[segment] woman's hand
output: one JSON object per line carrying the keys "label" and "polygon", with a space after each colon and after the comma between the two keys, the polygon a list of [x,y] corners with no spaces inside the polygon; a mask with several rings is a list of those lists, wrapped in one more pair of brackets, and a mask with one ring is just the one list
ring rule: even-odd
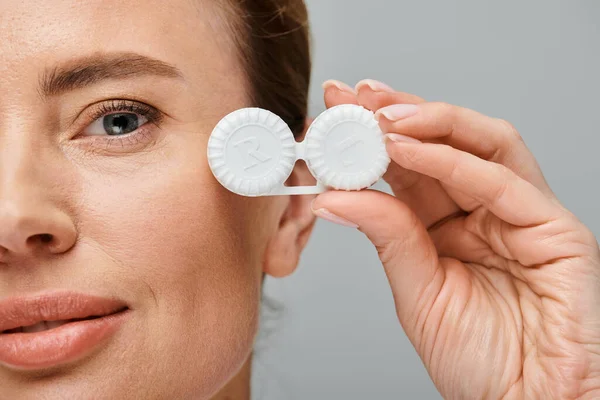
{"label": "woman's hand", "polygon": [[356,90],[334,80],[324,84],[327,107],[345,103],[359,104],[375,112],[382,130],[388,133],[387,150],[393,161],[385,177],[395,196],[369,190],[358,192],[326,192],[314,201],[313,208],[318,216],[361,229],[377,248],[392,288],[398,317],[438,389],[444,397],[453,399],[508,398],[555,399],[600,398],[600,251],[595,237],[576,217],[560,205],[547,184],[534,158],[514,128],[506,122],[447,104],[429,103],[415,96],[397,92],[378,82],[368,80],[358,83]]}

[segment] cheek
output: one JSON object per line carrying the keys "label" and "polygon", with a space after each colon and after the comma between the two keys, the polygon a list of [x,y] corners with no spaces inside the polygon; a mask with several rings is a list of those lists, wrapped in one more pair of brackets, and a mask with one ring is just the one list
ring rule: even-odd
{"label": "cheek", "polygon": [[155,163],[145,163],[138,169],[128,168],[127,174],[104,176],[85,176],[86,196],[81,203],[87,208],[81,213],[82,239],[94,244],[109,262],[106,268],[116,270],[112,275],[120,277],[122,290],[136,295],[130,300],[136,317],[135,342],[144,344],[144,348],[128,350],[137,359],[147,357],[150,364],[160,354],[162,359],[169,360],[164,366],[167,375],[178,365],[195,366],[185,369],[196,376],[180,385],[206,385],[222,383],[248,356],[256,333],[260,298],[261,262],[266,242],[263,235],[250,234],[256,227],[248,217],[250,213],[247,201],[231,194],[217,184],[210,174],[202,151],[186,153],[183,147],[176,157],[167,158]]}

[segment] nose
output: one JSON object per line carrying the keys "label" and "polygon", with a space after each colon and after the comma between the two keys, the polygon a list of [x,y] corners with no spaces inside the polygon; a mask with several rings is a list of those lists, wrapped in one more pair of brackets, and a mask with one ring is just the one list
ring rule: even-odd
{"label": "nose", "polygon": [[76,231],[70,218],[63,212],[40,199],[23,199],[18,202],[5,199],[0,200],[0,261],[9,257],[31,255],[38,252],[61,253],[70,249],[76,241]]}
{"label": "nose", "polygon": [[11,149],[3,146],[0,151],[3,155],[0,161],[0,262],[5,263],[24,257],[43,254],[55,254],[65,252],[76,243],[77,233],[72,217],[66,212],[64,173],[59,166],[52,167],[56,160],[43,153],[42,146],[28,146],[23,141],[19,143],[13,141]]}

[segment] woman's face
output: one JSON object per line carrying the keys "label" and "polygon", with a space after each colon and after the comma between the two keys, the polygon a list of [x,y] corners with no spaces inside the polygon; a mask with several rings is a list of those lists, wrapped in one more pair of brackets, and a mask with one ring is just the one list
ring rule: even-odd
{"label": "woman's face", "polygon": [[[6,327],[13,321],[39,322],[47,315],[35,298],[50,298],[48,308],[59,308],[77,301],[74,293],[118,300],[114,308],[127,307],[102,328],[91,328],[83,340],[74,329],[64,333],[0,333],[0,393],[7,398],[87,398],[94,392],[94,398],[205,398],[220,388],[240,369],[250,354],[257,326],[261,279],[264,272],[279,276],[292,272],[313,222],[305,210],[307,205],[291,198],[251,199],[237,197],[220,187],[209,171],[205,153],[209,134],[218,120],[231,111],[248,105],[244,78],[227,23],[215,2],[184,0],[137,0],[129,1],[12,0],[0,2],[0,325]],[[40,318],[13,317],[14,312]],[[32,339],[8,337],[29,334]]]}

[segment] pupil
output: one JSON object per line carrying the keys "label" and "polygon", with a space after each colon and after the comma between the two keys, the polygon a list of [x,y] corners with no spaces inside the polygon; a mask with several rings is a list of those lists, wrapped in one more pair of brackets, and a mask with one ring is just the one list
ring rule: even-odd
{"label": "pupil", "polygon": [[136,114],[125,113],[121,114],[113,114],[105,116],[103,123],[105,131],[110,135],[121,135],[129,133],[135,131],[138,127],[138,117]]}

